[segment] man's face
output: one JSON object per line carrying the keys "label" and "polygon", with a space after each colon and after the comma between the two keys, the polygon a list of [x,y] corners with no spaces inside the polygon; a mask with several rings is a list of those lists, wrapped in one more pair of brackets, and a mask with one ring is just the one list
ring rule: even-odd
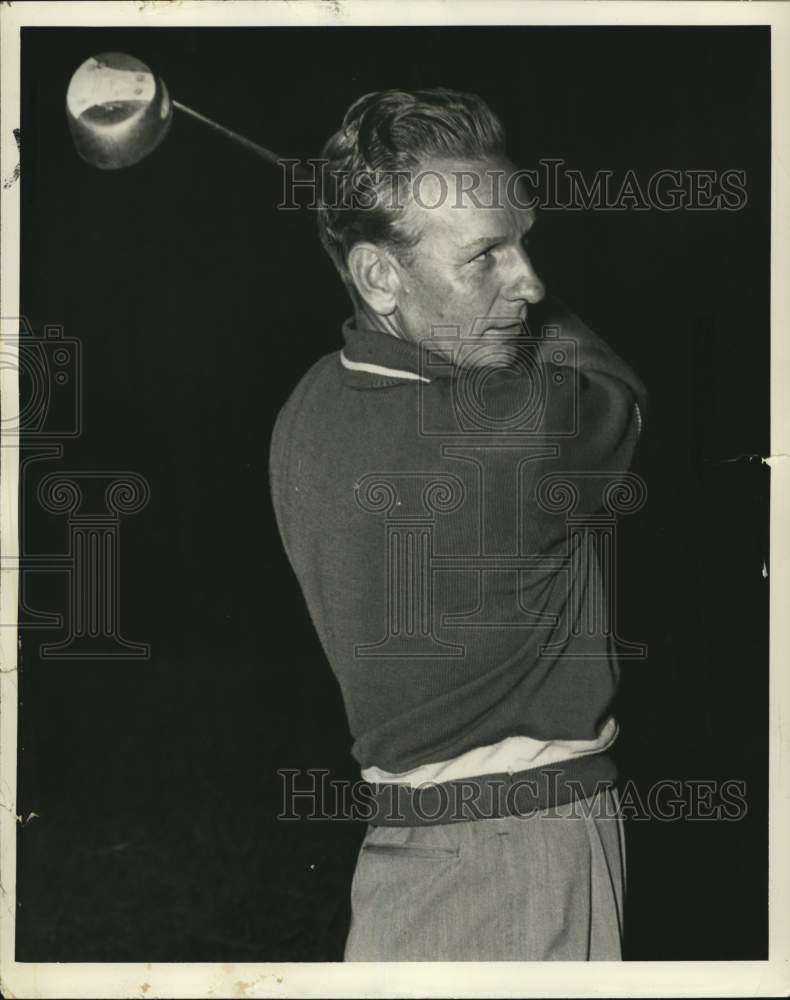
{"label": "man's face", "polygon": [[526,191],[506,183],[514,168],[505,162],[472,163],[437,161],[423,165],[423,176],[413,189],[419,193],[406,207],[406,224],[422,234],[408,261],[398,266],[401,280],[395,317],[400,335],[414,342],[451,335],[456,327],[460,339],[453,348],[437,349],[456,364],[478,367],[506,367],[517,353],[514,338],[521,334],[529,305],[539,302],[546,292],[526,253],[527,234],[535,220],[534,210],[522,207],[529,202]]}

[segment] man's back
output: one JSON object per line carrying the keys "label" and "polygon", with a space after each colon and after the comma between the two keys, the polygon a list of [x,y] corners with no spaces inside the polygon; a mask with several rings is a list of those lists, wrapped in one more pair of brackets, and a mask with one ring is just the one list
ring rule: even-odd
{"label": "man's back", "polygon": [[[569,366],[534,361],[517,372],[491,373],[485,380],[432,365],[430,355],[385,334],[356,330],[348,323],[344,352],[323,357],[304,378],[280,414],[273,438],[271,466],[274,503],[284,543],[330,663],[341,685],[360,766],[400,772],[515,736],[544,740],[595,740],[605,720],[616,688],[617,665],[605,635],[574,635],[571,621],[581,602],[600,593],[600,571],[593,554],[567,552],[565,517],[539,497],[538,483],[565,473],[581,474],[580,508],[595,506],[601,483],[587,483],[590,473],[616,473],[627,466],[636,436],[635,395],[620,359],[601,356],[583,378]],[[470,430],[470,398],[485,404],[488,424]],[[542,558],[535,566],[510,568],[509,559]],[[579,326],[574,328],[577,345],[584,352]],[[577,421],[576,433],[567,426],[568,414]]]}

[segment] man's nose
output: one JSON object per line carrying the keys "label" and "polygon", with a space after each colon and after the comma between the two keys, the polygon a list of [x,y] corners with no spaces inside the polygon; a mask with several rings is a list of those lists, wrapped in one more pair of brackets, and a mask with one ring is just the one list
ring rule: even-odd
{"label": "man's nose", "polygon": [[541,301],[545,295],[545,287],[536,272],[529,257],[524,250],[520,247],[517,259],[514,263],[513,270],[507,293],[508,299],[525,301],[529,304],[535,304]]}

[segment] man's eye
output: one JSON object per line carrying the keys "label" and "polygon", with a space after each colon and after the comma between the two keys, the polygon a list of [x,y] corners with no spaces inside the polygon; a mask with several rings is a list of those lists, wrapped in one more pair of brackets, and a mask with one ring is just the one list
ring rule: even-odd
{"label": "man's eye", "polygon": [[494,247],[490,247],[474,257],[470,261],[470,263],[483,263],[494,254],[493,253]]}

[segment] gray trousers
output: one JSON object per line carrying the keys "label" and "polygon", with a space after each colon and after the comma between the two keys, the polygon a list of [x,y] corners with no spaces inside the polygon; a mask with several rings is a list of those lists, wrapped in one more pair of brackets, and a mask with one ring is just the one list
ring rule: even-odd
{"label": "gray trousers", "polygon": [[472,961],[621,960],[625,858],[622,819],[615,816],[618,800],[613,788],[586,800],[551,808],[527,817],[509,817],[421,827],[369,827],[360,850],[351,890],[352,919],[344,961]]}

